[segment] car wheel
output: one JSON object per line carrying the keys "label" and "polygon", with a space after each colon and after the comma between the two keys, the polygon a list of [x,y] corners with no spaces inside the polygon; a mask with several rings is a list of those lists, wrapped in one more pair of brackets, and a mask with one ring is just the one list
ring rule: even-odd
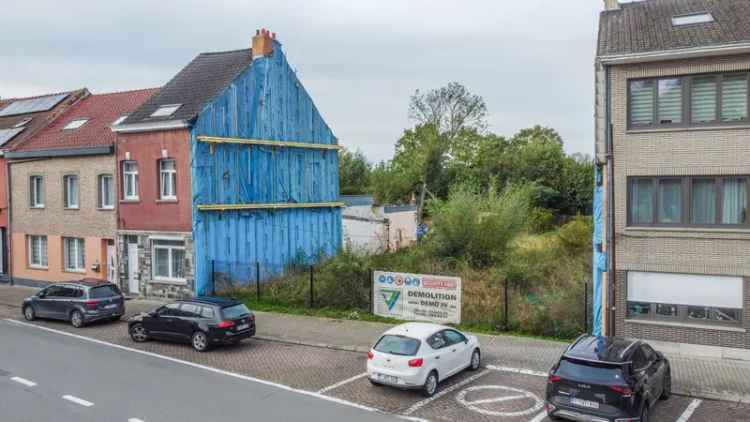
{"label": "car wheel", "polygon": [[148,335],[146,330],[144,326],[140,323],[136,323],[131,326],[129,331],[132,340],[139,343],[144,342],[148,340]]}
{"label": "car wheel", "polygon": [[70,321],[73,327],[78,328],[80,328],[84,326],[84,319],[83,314],[79,311],[76,310],[71,313]]}
{"label": "car wheel", "polygon": [[382,384],[378,383],[375,381],[371,379],[369,379],[370,382],[373,386],[380,387],[382,386]]}
{"label": "car wheel", "polygon": [[24,318],[28,321],[32,321],[36,318],[35,313],[33,306],[29,305],[23,308],[23,312]]}
{"label": "car wheel", "polygon": [[438,375],[436,371],[432,371],[428,375],[422,390],[422,394],[426,397],[431,397],[437,392],[438,386]]}
{"label": "car wheel", "polygon": [[475,349],[472,354],[469,368],[470,368],[471,371],[475,371],[479,369],[481,364],[481,354],[479,349]]}
{"label": "car wheel", "polygon": [[641,413],[641,415],[640,422],[649,422],[649,407],[648,403],[644,403],[643,409]]}
{"label": "car wheel", "polygon": [[668,370],[665,376],[664,381],[664,387],[662,393],[660,397],[661,400],[668,400],[671,395],[671,370]]}
{"label": "car wheel", "polygon": [[209,341],[207,336],[204,332],[200,331],[196,331],[192,336],[191,343],[194,349],[199,352],[203,352],[209,350]]}

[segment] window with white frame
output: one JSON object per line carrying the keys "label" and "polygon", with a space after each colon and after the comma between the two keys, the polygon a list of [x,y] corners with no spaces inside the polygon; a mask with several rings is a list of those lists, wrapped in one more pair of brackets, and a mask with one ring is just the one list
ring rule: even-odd
{"label": "window with white frame", "polygon": [[74,209],[79,208],[79,180],[78,176],[74,175],[67,175],[63,177],[64,189],[64,204],[65,208]]}
{"label": "window with white frame", "polygon": [[47,251],[47,237],[45,236],[29,235],[31,236],[27,236],[28,242],[28,263],[30,267],[43,268],[47,268],[48,264]]}
{"label": "window with white frame", "polygon": [[81,272],[85,271],[85,252],[84,239],[80,238],[73,238],[63,237],[64,246],[64,265],[66,271],[70,271]]}
{"label": "window with white frame", "polygon": [[44,208],[44,180],[43,176],[34,175],[30,177],[30,206],[33,208]]}
{"label": "window with white frame", "polygon": [[152,242],[152,258],[153,278],[156,280],[178,282],[185,282],[184,268],[185,254],[185,246],[183,241],[154,239]]}
{"label": "window with white frame", "polygon": [[165,200],[174,200],[177,198],[176,193],[176,163],[174,159],[163,159],[159,161],[160,175],[160,199]]}
{"label": "window with white frame", "polygon": [[124,161],[122,165],[123,183],[123,199],[128,200],[139,200],[139,178],[137,161]]}
{"label": "window with white frame", "polygon": [[109,174],[98,175],[98,188],[99,204],[99,208],[104,209],[114,209],[114,179],[113,175]]}

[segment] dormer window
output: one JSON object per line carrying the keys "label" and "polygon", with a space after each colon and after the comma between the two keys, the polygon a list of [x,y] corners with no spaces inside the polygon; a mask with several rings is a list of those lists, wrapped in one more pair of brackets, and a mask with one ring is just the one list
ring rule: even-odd
{"label": "dormer window", "polygon": [[74,130],[79,128],[83,126],[89,119],[85,118],[80,118],[82,119],[76,119],[71,121],[67,124],[64,126],[63,130]]}
{"label": "dormer window", "polygon": [[15,128],[19,128],[23,127],[31,121],[33,119],[30,117],[26,118],[25,118],[20,121],[13,126]]}
{"label": "dormer window", "polygon": [[128,116],[129,115],[123,115],[119,117],[113,122],[112,126],[116,126],[123,122]]}
{"label": "dormer window", "polygon": [[158,107],[149,117],[165,117],[170,116],[176,112],[183,104],[173,104],[171,105],[163,105]]}
{"label": "dormer window", "polygon": [[706,12],[696,13],[684,15],[678,15],[672,17],[672,23],[674,27],[689,25],[705,23],[710,23],[714,21],[713,17],[710,13]]}

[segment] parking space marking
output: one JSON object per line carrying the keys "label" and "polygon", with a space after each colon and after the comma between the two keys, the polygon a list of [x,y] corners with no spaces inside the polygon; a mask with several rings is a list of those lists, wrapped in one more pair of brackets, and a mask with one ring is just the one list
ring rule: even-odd
{"label": "parking space marking", "polygon": [[86,407],[90,407],[94,405],[94,403],[88,401],[71,395],[63,395],[62,398],[66,400],[77,404]]}
{"label": "parking space marking", "polygon": [[532,419],[528,422],[540,422],[544,420],[547,416],[547,412],[545,410],[537,415]]}
{"label": "parking space marking", "polygon": [[142,420],[137,418],[131,418],[127,420],[129,421],[127,422],[146,422]]}
{"label": "parking space marking", "polygon": [[19,377],[12,377],[11,380],[24,385],[28,387],[33,387],[37,385],[35,382]]}
{"label": "parking space marking", "polygon": [[698,399],[694,399],[676,421],[677,422],[687,422],[702,402],[702,400]]}
{"label": "parking space marking", "polygon": [[418,402],[413,405],[401,414],[408,416],[413,413],[441,397],[467,384],[472,382],[481,377],[489,372],[486,369],[472,376],[437,393],[431,397]]}
{"label": "parking space marking", "polygon": [[498,371],[508,372],[526,375],[530,375],[540,377],[548,377],[548,373],[528,369],[508,367],[502,366],[491,365],[487,365],[486,368]]}
{"label": "parking space marking", "polygon": [[340,387],[351,382],[355,381],[359,379],[367,376],[367,372],[365,372],[352,377],[336,383],[319,390],[318,390],[317,394],[323,394]]}
{"label": "parking space marking", "polygon": [[[468,409],[481,414],[489,416],[508,417],[516,417],[530,415],[539,411],[543,406],[543,402],[535,393],[517,388],[500,385],[479,385],[469,387],[458,393],[456,397],[456,401]],[[484,404],[495,404],[519,400],[532,401],[532,405],[522,410],[493,410],[477,406]],[[494,391],[495,397],[476,400],[468,400],[466,395],[477,391]]]}

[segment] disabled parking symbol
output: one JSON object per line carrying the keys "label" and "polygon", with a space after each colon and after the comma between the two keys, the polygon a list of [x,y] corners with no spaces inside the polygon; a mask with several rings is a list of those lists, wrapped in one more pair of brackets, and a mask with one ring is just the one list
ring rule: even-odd
{"label": "disabled parking symbol", "polygon": [[456,399],[460,404],[473,411],[488,416],[511,417],[516,417],[530,415],[535,413],[542,409],[543,405],[543,401],[534,393],[521,389],[499,385],[480,385],[466,388],[456,395]]}

